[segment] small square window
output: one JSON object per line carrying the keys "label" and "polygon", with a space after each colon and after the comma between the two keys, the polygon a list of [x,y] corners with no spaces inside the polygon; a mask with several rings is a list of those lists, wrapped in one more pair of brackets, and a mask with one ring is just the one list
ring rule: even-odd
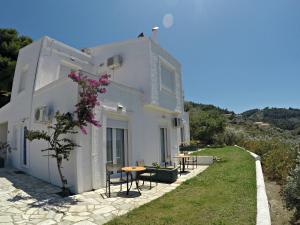
{"label": "small square window", "polygon": [[25,90],[26,86],[27,75],[28,69],[29,68],[23,68],[21,71],[20,75],[20,79],[19,84],[18,93],[20,93]]}

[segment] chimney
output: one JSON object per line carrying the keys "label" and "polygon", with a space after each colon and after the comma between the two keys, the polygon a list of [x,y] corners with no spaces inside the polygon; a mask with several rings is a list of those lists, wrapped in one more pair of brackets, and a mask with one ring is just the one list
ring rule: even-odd
{"label": "chimney", "polygon": [[152,28],[152,35],[151,39],[155,42],[157,43],[157,34],[159,27],[156,26]]}

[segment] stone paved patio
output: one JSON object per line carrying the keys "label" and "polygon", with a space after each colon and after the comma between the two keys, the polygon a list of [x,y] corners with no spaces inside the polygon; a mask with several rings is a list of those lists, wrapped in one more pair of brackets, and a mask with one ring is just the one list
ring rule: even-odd
{"label": "stone paved patio", "polygon": [[[66,198],[62,198],[54,193],[60,192],[59,188],[25,174],[16,174],[13,169],[0,169],[0,225],[7,224],[36,224],[41,225],[64,224],[89,225],[98,224],[102,224],[110,220],[114,217],[124,214],[131,210],[155,199],[174,189],[184,181],[204,171],[209,166],[199,166],[194,170],[190,170],[188,174],[182,175],[174,184],[164,184],[160,183],[155,187],[150,190],[145,188],[141,191],[142,195],[130,198],[123,195],[116,194],[119,190],[119,186],[112,189],[113,194],[111,198],[107,198],[104,194],[105,188],[80,194]],[[123,190],[126,190],[126,185],[123,185]],[[147,181],[144,185],[148,185]]]}

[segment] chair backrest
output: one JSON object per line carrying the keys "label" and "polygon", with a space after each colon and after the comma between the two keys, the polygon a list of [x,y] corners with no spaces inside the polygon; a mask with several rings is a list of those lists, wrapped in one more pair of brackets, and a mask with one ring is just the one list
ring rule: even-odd
{"label": "chair backrest", "polygon": [[122,171],[122,167],[124,167],[120,164],[114,164],[110,162],[109,162],[107,163],[106,164],[106,171],[107,173],[111,173],[115,172],[120,173]]}
{"label": "chair backrest", "polygon": [[136,160],[136,165],[139,166],[145,166],[145,164],[144,160],[138,160],[137,162]]}

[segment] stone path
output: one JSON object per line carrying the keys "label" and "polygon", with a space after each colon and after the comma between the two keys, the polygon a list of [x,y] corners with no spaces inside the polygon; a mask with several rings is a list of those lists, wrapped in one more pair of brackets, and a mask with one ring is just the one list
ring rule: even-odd
{"label": "stone path", "polygon": [[[198,168],[190,171],[190,173],[180,176],[178,180],[172,184],[164,184],[160,183],[155,187],[150,190],[145,188],[141,191],[142,195],[130,198],[123,195],[117,194],[120,186],[112,188],[112,198],[107,198],[105,194],[105,188],[80,194],[65,198],[63,198],[55,194],[61,190],[57,187],[49,184],[31,176],[23,174],[16,174],[13,169],[0,169],[0,225],[25,224],[34,224],[43,225],[62,224],[69,225],[67,224],[86,225],[103,224],[115,217],[126,213],[131,210],[155,199],[174,189],[184,181],[204,171],[209,166],[198,166]],[[126,190],[126,185],[123,185],[123,190]],[[148,186],[148,181],[144,183]]]}

